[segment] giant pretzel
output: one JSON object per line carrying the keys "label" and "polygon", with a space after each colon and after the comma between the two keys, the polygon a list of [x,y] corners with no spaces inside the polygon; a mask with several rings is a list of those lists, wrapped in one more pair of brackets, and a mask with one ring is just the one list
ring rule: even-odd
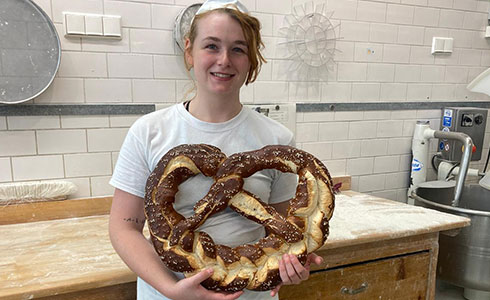
{"label": "giant pretzel", "polygon": [[[265,147],[259,150],[234,154],[228,157],[214,146],[200,144],[198,145],[181,145],[172,149],[163,156],[149,177],[146,185],[145,212],[153,245],[163,261],[169,269],[191,276],[207,268],[214,268],[213,275],[202,283],[207,289],[226,291],[236,291],[245,289],[264,291],[273,288],[281,282],[278,263],[284,253],[297,255],[300,261],[305,264],[307,254],[319,248],[325,243],[329,231],[328,222],[332,215],[334,206],[334,197],[331,178],[325,166],[311,154],[289,146],[278,145]],[[208,234],[196,230],[210,216],[225,209],[228,206],[243,216],[261,224],[267,229],[268,235],[254,244],[247,244],[232,248],[222,245],[216,245]],[[283,217],[270,206],[262,202],[254,195],[242,189],[243,179],[263,169],[276,169],[280,171],[298,174],[298,184],[295,197],[290,200],[287,217]],[[193,217],[185,218],[174,210],[173,205],[179,184],[199,173],[214,178],[214,182],[206,196],[195,204]]]}

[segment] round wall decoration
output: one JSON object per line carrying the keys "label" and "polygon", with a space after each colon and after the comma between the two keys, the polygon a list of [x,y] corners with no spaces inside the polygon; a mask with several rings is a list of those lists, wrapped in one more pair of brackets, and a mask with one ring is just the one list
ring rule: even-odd
{"label": "round wall decoration", "polygon": [[291,59],[292,61],[288,69],[288,75],[290,79],[304,81],[317,81],[326,80],[328,76],[328,72],[333,70],[335,63],[334,58],[336,50],[336,42],[339,38],[336,35],[336,31],[339,27],[340,23],[334,27],[330,19],[334,12],[327,13],[325,4],[320,4],[314,5],[312,1],[303,5],[294,7],[292,14],[285,17],[284,22],[285,26],[280,29],[279,34],[286,39],[281,41],[278,46],[287,52],[287,58]]}

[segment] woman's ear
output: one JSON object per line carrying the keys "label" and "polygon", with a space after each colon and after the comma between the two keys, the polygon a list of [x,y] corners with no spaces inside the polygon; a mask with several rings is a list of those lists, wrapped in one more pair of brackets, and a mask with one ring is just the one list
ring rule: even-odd
{"label": "woman's ear", "polygon": [[184,55],[186,66],[188,70],[192,69],[193,65],[193,58],[191,52],[192,47],[191,42],[189,38],[186,38],[185,41],[185,46]]}

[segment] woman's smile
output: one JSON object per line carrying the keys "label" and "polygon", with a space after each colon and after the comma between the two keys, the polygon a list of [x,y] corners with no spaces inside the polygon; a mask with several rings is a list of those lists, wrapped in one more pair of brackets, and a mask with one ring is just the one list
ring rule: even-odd
{"label": "woman's smile", "polygon": [[217,72],[211,72],[211,76],[212,75],[216,77],[220,80],[226,80],[230,79],[234,76],[235,76],[234,74],[230,74]]}

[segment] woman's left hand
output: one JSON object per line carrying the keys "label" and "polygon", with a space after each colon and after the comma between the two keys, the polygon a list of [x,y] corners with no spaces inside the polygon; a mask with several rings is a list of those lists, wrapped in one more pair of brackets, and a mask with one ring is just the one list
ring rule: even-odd
{"label": "woman's left hand", "polygon": [[317,265],[321,265],[323,262],[323,258],[311,252],[307,257],[305,265],[303,266],[295,255],[284,254],[282,258],[279,262],[279,270],[282,283],[275,287],[271,292],[271,297],[274,297],[279,291],[282,285],[298,284],[302,281],[309,279],[310,268],[311,262]]}

